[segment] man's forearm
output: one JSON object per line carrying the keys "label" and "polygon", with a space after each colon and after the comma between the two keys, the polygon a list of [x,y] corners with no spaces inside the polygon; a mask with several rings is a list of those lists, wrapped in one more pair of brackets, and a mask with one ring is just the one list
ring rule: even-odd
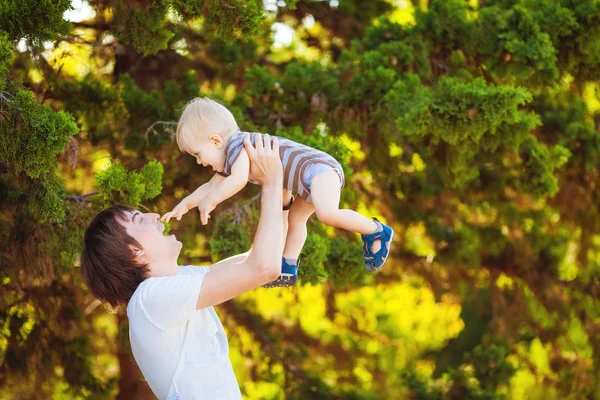
{"label": "man's forearm", "polygon": [[283,249],[283,240],[282,235],[283,229],[281,188],[283,183],[282,179],[276,179],[276,184],[263,184],[262,191],[260,218],[252,247],[248,253],[234,256],[212,266],[204,278],[201,290],[196,303],[196,310],[219,304],[243,293],[256,288],[277,278],[281,271],[281,260]]}
{"label": "man's forearm", "polygon": [[262,186],[261,206],[260,217],[251,252],[253,258],[261,265],[280,265],[283,251],[283,223],[281,189],[283,181],[274,183],[266,184]]}

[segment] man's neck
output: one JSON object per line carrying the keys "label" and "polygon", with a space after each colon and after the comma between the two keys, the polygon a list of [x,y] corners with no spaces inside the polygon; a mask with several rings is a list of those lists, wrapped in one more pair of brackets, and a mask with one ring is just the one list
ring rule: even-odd
{"label": "man's neck", "polygon": [[[152,268],[154,267],[152,265],[148,265],[149,271],[148,273],[149,277],[160,277],[175,276],[180,274],[179,264],[175,263],[161,263],[159,267]],[[158,263],[153,265],[159,265]]]}

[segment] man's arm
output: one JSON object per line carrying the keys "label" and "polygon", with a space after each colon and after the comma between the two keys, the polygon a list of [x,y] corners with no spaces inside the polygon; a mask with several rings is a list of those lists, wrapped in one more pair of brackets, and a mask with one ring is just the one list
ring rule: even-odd
{"label": "man's arm", "polygon": [[243,293],[276,279],[280,275],[283,246],[282,189],[283,181],[283,170],[279,156],[279,145],[274,137],[272,149],[269,135],[264,135],[263,139],[265,144],[257,137],[255,150],[251,145],[248,136],[244,139],[253,170],[253,174],[262,185],[261,212],[257,230],[251,250],[247,253],[228,258],[212,266],[204,278],[196,308],[199,309],[219,304]]}
{"label": "man's arm", "polygon": [[230,263],[237,263],[243,261],[248,258],[250,251],[243,253],[232,256],[217,262],[213,264],[209,267],[209,271],[219,268],[224,265]]}

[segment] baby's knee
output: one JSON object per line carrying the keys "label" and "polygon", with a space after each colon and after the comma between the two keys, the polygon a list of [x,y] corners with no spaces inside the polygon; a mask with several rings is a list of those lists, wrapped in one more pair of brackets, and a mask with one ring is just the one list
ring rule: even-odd
{"label": "baby's knee", "polygon": [[337,218],[337,209],[326,209],[324,210],[316,210],[316,214],[319,221],[328,225],[334,224]]}

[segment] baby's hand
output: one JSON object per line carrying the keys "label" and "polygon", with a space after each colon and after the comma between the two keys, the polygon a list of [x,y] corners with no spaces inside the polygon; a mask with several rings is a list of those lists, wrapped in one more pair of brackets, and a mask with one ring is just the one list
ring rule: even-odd
{"label": "baby's hand", "polygon": [[217,204],[212,200],[210,195],[208,195],[203,198],[200,202],[198,208],[200,212],[201,222],[204,225],[206,225],[210,216],[209,214],[214,210]]}
{"label": "baby's hand", "polygon": [[182,202],[181,202],[170,212],[168,212],[162,216],[160,220],[164,222],[169,222],[170,218],[176,217],[178,221],[182,219],[180,218],[189,211],[188,207]]}

